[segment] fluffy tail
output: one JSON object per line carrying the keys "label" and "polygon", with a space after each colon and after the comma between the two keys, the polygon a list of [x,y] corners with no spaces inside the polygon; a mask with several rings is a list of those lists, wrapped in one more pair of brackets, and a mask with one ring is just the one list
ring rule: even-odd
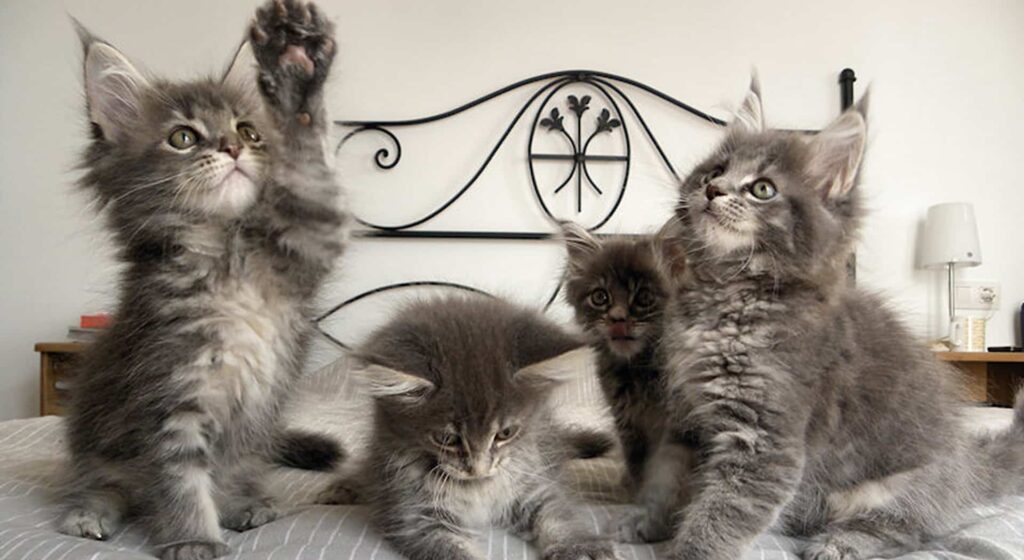
{"label": "fluffy tail", "polygon": [[294,468],[319,471],[328,471],[333,469],[345,458],[345,453],[340,443],[334,439],[322,434],[293,429],[287,429],[279,434],[275,443],[275,452],[274,461],[281,465]]}
{"label": "fluffy tail", "polygon": [[589,459],[604,456],[614,447],[614,441],[611,436],[598,431],[584,428],[573,427],[571,428],[563,428],[560,437],[567,450],[566,456],[571,459]]}

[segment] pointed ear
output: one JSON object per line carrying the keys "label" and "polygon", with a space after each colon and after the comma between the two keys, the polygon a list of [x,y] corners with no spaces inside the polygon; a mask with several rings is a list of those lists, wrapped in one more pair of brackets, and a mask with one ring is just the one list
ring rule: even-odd
{"label": "pointed ear", "polygon": [[867,135],[866,113],[867,101],[863,98],[861,102],[847,110],[823,130],[809,139],[810,157],[808,164],[808,171],[817,182],[817,186],[824,198],[829,199],[841,198],[847,196],[856,184],[856,180],[865,150]]}
{"label": "pointed ear", "polygon": [[421,377],[402,372],[382,365],[370,363],[356,369],[355,372],[367,386],[369,394],[376,399],[388,399],[409,404],[420,402],[436,387],[433,383]]}
{"label": "pointed ear", "polygon": [[560,236],[567,249],[569,266],[574,268],[578,267],[582,260],[600,250],[601,246],[600,242],[589,232],[583,227],[573,222],[563,221],[558,223],[561,229]]}
{"label": "pointed ear", "polygon": [[758,133],[763,132],[765,128],[759,80],[756,73],[753,73],[751,79],[750,86],[747,94],[737,111],[733,120],[729,125],[729,129],[743,131],[749,133]]}
{"label": "pointed ear", "polygon": [[250,41],[243,41],[239,46],[232,60],[222,75],[221,83],[235,88],[244,92],[256,93],[257,75],[257,63]]}
{"label": "pointed ear", "polygon": [[123,137],[127,130],[138,125],[141,114],[141,97],[150,86],[148,81],[130,61],[114,47],[98,39],[75,21],[84,49],[84,78],[88,112],[90,121],[98,125],[106,138],[116,140]]}
{"label": "pointed ear", "polygon": [[517,371],[513,376],[514,382],[541,389],[553,388],[575,378],[580,375],[586,365],[593,361],[594,357],[592,349],[587,346],[571,350],[559,355],[525,367]]}
{"label": "pointed ear", "polygon": [[651,241],[654,254],[661,269],[667,273],[670,279],[675,279],[681,276],[686,270],[686,258],[685,247],[681,235],[681,227],[677,219],[673,217],[654,235]]}

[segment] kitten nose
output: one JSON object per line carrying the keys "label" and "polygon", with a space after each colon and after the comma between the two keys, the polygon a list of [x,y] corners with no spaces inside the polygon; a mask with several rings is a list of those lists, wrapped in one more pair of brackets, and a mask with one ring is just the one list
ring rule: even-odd
{"label": "kitten nose", "polygon": [[619,322],[626,321],[628,314],[625,308],[621,306],[617,306],[609,310],[608,316],[612,321]]}
{"label": "kitten nose", "polygon": [[708,184],[705,190],[706,197],[710,201],[717,197],[726,195],[726,193],[714,184]]}
{"label": "kitten nose", "polygon": [[240,151],[240,146],[237,144],[232,142],[225,137],[222,137],[220,144],[219,151],[229,154],[233,159],[237,159],[239,155]]}

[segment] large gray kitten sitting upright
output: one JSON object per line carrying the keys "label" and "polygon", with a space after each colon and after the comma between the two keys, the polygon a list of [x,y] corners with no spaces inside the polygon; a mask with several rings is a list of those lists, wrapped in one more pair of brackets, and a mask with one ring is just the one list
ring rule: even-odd
{"label": "large gray kitten sitting upright", "polygon": [[866,140],[865,104],[847,111],[818,135],[764,129],[759,92],[754,86],[720,148],[695,169],[682,185],[677,213],[687,245],[687,288],[678,294],[665,334],[672,441],[694,454],[689,503],[679,509],[671,551],[674,559],[733,559],[741,557],[756,535],[771,527],[812,538],[804,558],[821,559],[865,558],[918,546],[922,540],[950,529],[970,505],[1007,493],[1024,491],[1024,400],[1018,400],[1015,424],[1008,432],[989,437],[971,437],[960,427],[960,380],[913,337],[879,297],[849,286],[844,269],[862,216],[857,180]]}
{"label": "large gray kitten sitting upright", "polygon": [[[497,525],[535,539],[545,560],[611,560],[616,557],[613,545],[590,534],[587,515],[569,498],[559,482],[561,465],[575,452],[552,422],[553,390],[580,372],[590,351],[581,342],[535,312],[495,299],[473,296],[430,300],[410,305],[372,335],[357,351],[365,363],[360,372],[375,399],[374,426],[370,457],[357,492],[371,505],[375,524],[398,551],[415,560],[477,560],[483,557],[471,539],[475,531]],[[352,482],[339,480],[331,501],[346,501]]]}
{"label": "large gray kitten sitting upright", "polygon": [[335,50],[330,26],[312,5],[280,0],[261,9],[250,31],[252,61],[245,44],[224,79],[173,83],[146,78],[115,48],[85,33],[85,85],[93,137],[85,155],[83,184],[104,207],[124,265],[120,280],[120,299],[113,326],[86,353],[74,390],[68,429],[73,479],[60,529],[71,535],[102,539],[111,535],[126,512],[144,517],[166,559],[205,559],[227,553],[219,526],[245,531],[276,517],[260,480],[273,449],[279,411],[300,369],[310,332],[311,301],[343,247],[346,216],[340,209],[340,192],[321,147],[327,125],[321,91]]}

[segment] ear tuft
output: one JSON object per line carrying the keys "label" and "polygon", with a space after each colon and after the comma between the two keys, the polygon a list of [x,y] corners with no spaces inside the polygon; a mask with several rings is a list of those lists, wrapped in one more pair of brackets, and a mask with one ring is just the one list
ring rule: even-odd
{"label": "ear tuft", "polygon": [[601,246],[600,242],[588,231],[582,226],[573,222],[567,221],[561,221],[559,224],[561,230],[560,237],[566,247],[568,254],[569,267],[575,267],[579,265],[581,260],[586,258],[600,250]]}
{"label": "ear tuft", "polygon": [[809,145],[811,152],[808,171],[815,178],[822,196],[827,199],[845,198],[855,186],[866,145],[867,129],[865,114],[867,106],[865,101],[863,106],[859,103],[847,110],[828,126],[810,139]]}
{"label": "ear tuft", "polygon": [[761,89],[758,77],[756,71],[752,73],[750,85],[746,96],[737,111],[733,120],[729,126],[730,129],[739,130],[749,133],[758,133],[763,132],[765,128],[761,95]]}
{"label": "ear tuft", "polygon": [[245,92],[256,92],[258,64],[250,42],[244,40],[237,49],[233,58],[222,75],[221,83]]}
{"label": "ear tuft", "polygon": [[376,399],[388,399],[409,404],[420,402],[436,387],[433,383],[421,377],[409,374],[377,364],[368,364],[360,368],[356,368],[355,372],[367,385],[369,394]]}
{"label": "ear tuft", "polygon": [[526,366],[514,373],[513,379],[518,383],[541,389],[553,388],[578,377],[585,368],[594,361],[594,354],[592,349],[588,347],[580,347],[537,363]]}
{"label": "ear tuft", "polygon": [[85,54],[84,63],[84,78],[88,112],[90,121],[98,125],[106,138],[116,140],[124,136],[127,131],[136,126],[141,116],[141,99],[143,94],[150,86],[148,81],[130,61],[114,47],[98,39],[75,20],[78,33],[82,41]]}

